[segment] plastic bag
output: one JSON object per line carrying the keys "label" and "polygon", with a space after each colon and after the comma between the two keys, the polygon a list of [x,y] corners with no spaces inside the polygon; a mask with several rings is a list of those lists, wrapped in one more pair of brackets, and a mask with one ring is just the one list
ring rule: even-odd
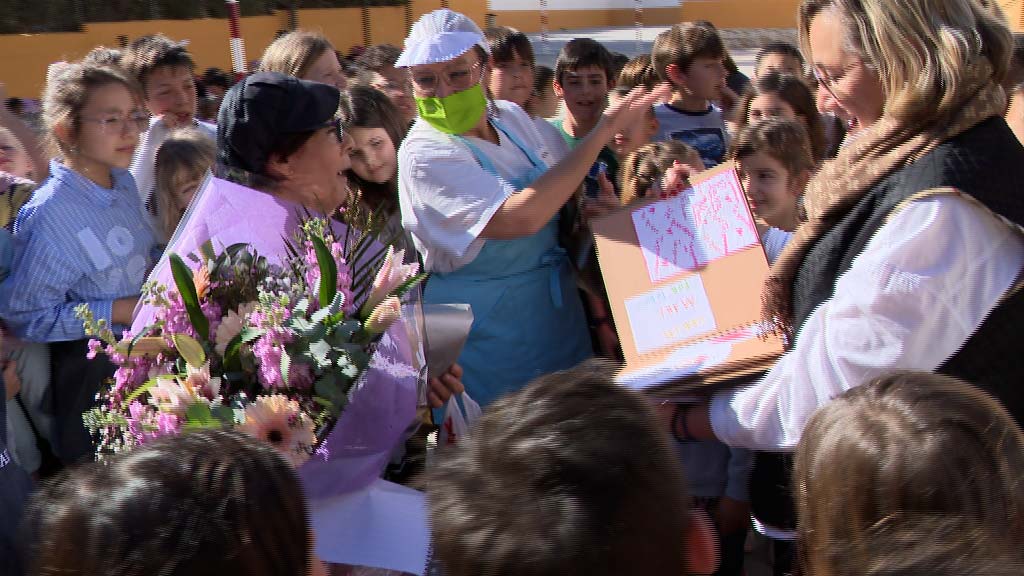
{"label": "plastic bag", "polygon": [[461,439],[468,436],[470,427],[483,414],[480,406],[471,398],[467,392],[460,394],[462,401],[461,408],[456,396],[452,396],[447,403],[439,435],[439,445],[446,446],[457,445]]}

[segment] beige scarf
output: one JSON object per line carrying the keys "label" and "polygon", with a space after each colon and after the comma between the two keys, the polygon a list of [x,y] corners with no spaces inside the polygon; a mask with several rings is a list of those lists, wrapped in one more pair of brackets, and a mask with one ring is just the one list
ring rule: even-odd
{"label": "beige scarf", "polygon": [[837,224],[863,196],[884,177],[912,163],[942,143],[993,116],[1003,115],[1006,99],[1002,88],[992,81],[992,69],[987,60],[981,59],[965,76],[959,85],[951,88],[961,94],[962,106],[954,107],[955,114],[922,125],[910,126],[885,116],[860,134],[856,140],[843,148],[837,157],[824,165],[808,186],[804,197],[808,220],[798,228],[773,266],[763,289],[763,317],[793,345],[795,330],[792,303],[792,285],[807,253],[820,237]]}

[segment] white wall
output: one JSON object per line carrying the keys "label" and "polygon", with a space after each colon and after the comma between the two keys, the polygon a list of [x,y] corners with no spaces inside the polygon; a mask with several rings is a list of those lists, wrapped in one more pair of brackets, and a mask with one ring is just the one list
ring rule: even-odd
{"label": "white wall", "polygon": [[[594,10],[617,9],[633,9],[637,6],[635,0],[547,0],[547,10]],[[540,9],[540,0],[489,0],[489,10],[496,11],[520,11],[531,10],[535,11]],[[667,8],[680,6],[680,0],[641,0],[641,8]]]}

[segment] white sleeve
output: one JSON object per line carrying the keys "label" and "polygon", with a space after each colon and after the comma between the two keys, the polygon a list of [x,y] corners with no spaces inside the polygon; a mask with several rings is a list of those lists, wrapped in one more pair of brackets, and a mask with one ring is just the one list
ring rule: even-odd
{"label": "white sleeve", "polygon": [[467,148],[452,142],[442,142],[424,135],[409,136],[399,150],[399,193],[403,225],[415,238],[424,253],[439,252],[461,258],[479,236],[493,215],[516,189],[507,181],[489,173],[481,167]]}
{"label": "white sleeve", "polygon": [[843,392],[894,369],[934,370],[957,351],[981,324],[1005,292],[1012,286],[1024,266],[1024,237],[972,201],[959,196],[943,195],[911,202],[880,229],[849,269],[837,279],[834,295],[813,311],[803,326],[793,347],[760,382],[745,388],[720,392],[713,397],[710,409],[712,427],[717,437],[727,444],[763,450],[791,450],[798,442],[803,428],[813,412]]}

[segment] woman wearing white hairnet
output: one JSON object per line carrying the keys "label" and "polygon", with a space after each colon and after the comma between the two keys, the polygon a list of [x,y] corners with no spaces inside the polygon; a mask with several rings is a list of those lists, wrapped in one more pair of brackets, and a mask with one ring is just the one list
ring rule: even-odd
{"label": "woman wearing white hairnet", "polygon": [[584,314],[565,251],[557,243],[558,211],[573,195],[602,148],[620,128],[636,120],[660,95],[661,89],[650,94],[637,90],[608,110],[593,131],[560,163],[549,165],[551,157],[529,116],[512,102],[488,101],[481,83],[487,64],[487,46],[478,26],[462,14],[441,9],[424,15],[413,27],[396,66],[409,68],[419,117],[399,150],[399,189],[403,226],[410,232],[431,276],[424,290],[425,303],[470,303],[475,319],[460,361],[468,393],[482,405],[542,374],[570,367],[593,354]]}

